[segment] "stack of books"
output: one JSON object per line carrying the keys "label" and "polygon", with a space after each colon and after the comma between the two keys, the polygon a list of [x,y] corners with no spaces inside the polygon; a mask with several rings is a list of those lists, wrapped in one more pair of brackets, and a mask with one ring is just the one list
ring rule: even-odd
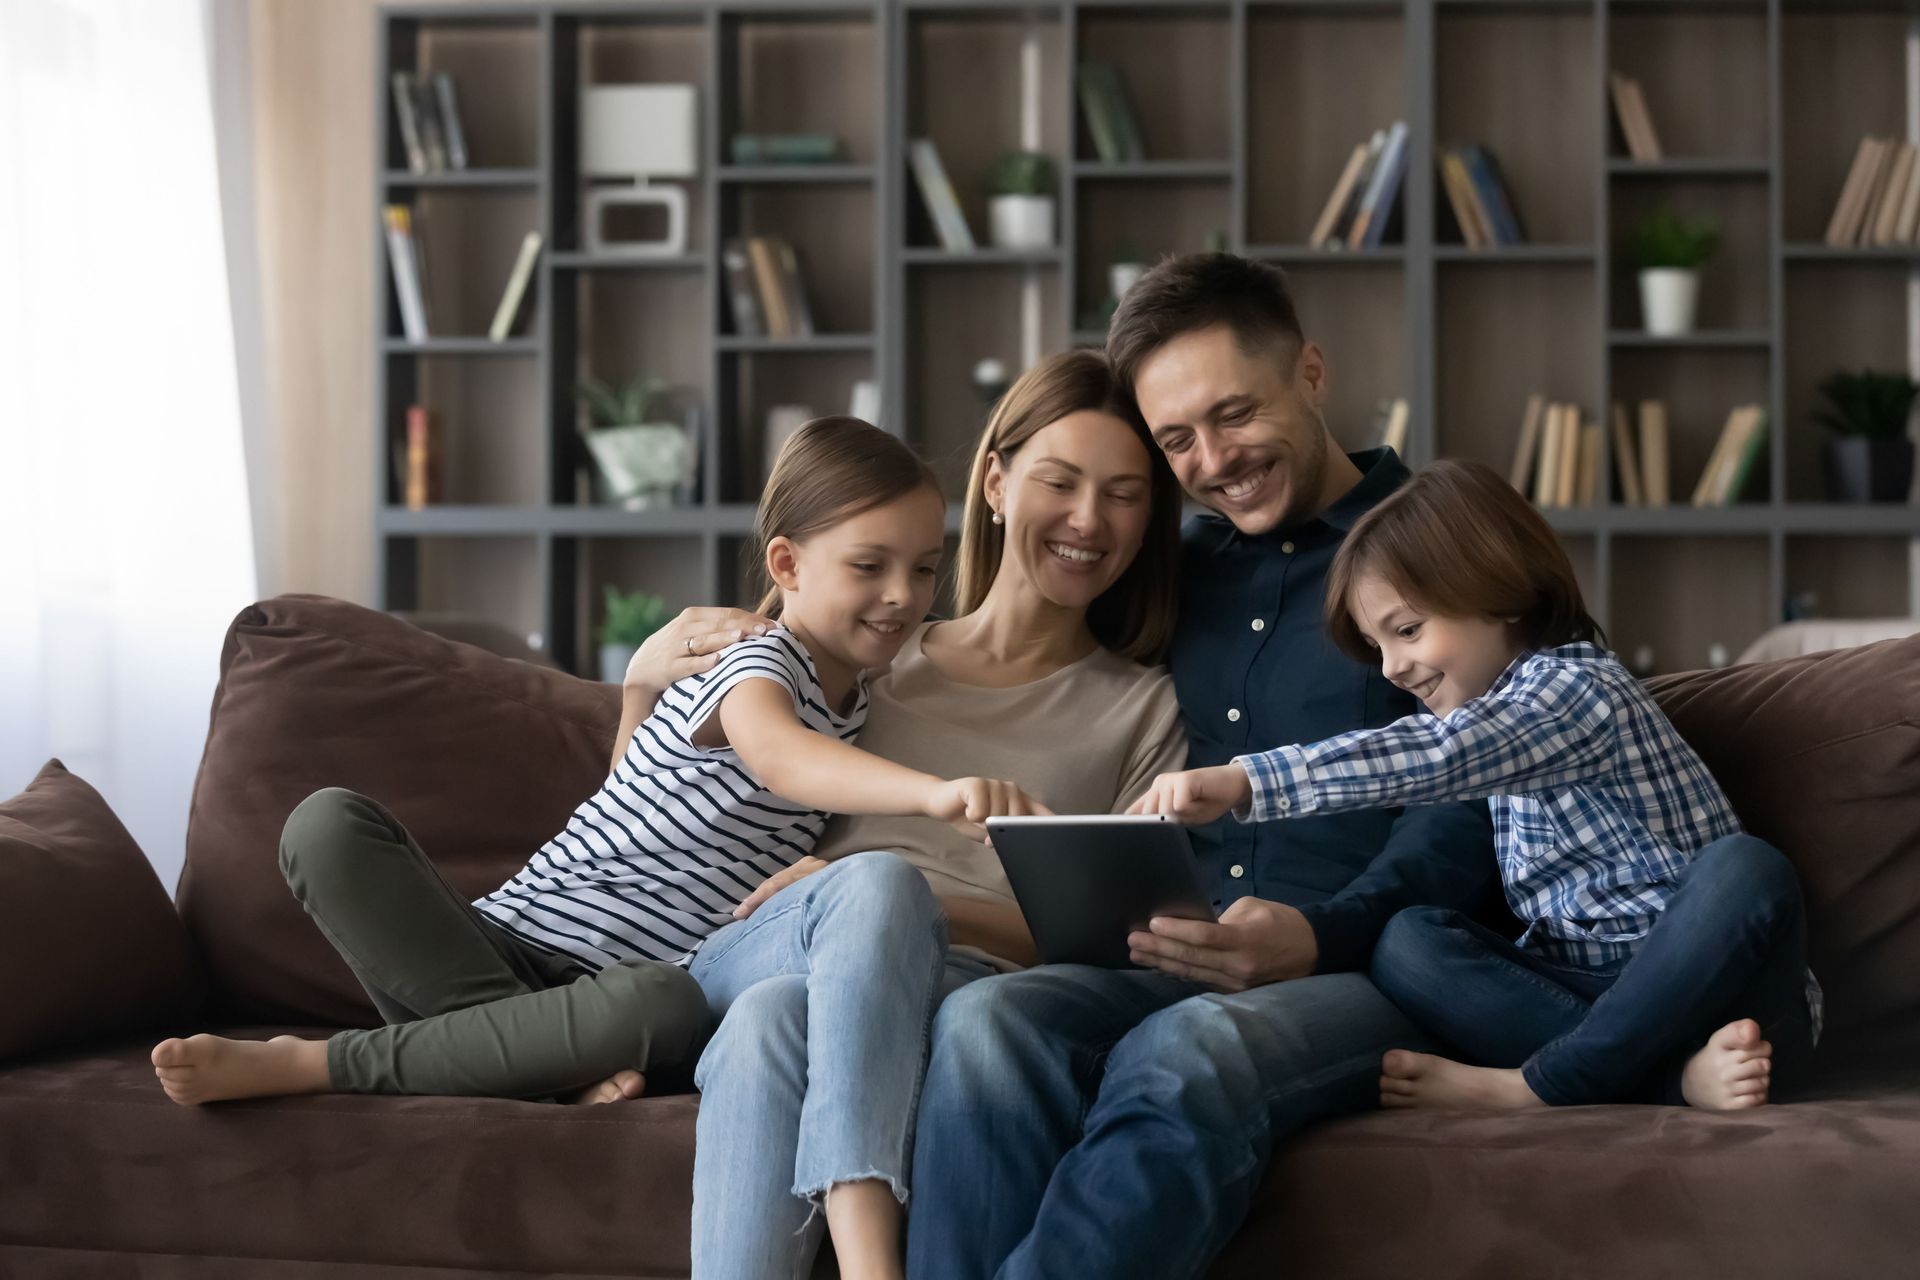
{"label": "stack of books", "polygon": [[1644,94],[1637,81],[1616,72],[1609,75],[1610,90],[1620,135],[1634,161],[1645,164],[1659,163],[1663,158],[1663,150],[1649,112]]}
{"label": "stack of books", "polygon": [[1121,70],[1109,64],[1085,61],[1079,65],[1077,82],[1080,104],[1099,159],[1107,163],[1138,162],[1146,158],[1138,124]]}
{"label": "stack of books", "polygon": [[468,156],[454,80],[446,71],[429,75],[400,71],[392,74],[395,113],[409,172],[417,174],[468,169]]}
{"label": "stack of books", "polygon": [[1355,146],[1309,237],[1310,248],[1331,249],[1376,247],[1398,238],[1400,193],[1408,157],[1408,133],[1405,121],[1396,121],[1387,129],[1375,131],[1369,140]]}
{"label": "stack of books", "polygon": [[1529,494],[1542,509],[1595,506],[1600,500],[1599,482],[1604,447],[1598,423],[1584,422],[1578,404],[1554,402],[1536,393],[1527,400],[1520,436],[1509,474],[1510,483],[1522,494]]}
{"label": "stack of books", "polygon": [[785,239],[769,236],[728,239],[721,252],[736,336],[784,339],[813,336],[815,328],[795,249]]}
{"label": "stack of books", "polygon": [[[1439,173],[1459,242],[1476,249],[1524,243],[1527,236],[1498,164],[1489,150],[1475,143],[1443,148],[1438,159]],[[1444,223],[1441,229],[1442,238],[1450,238]]]}
{"label": "stack of books", "polygon": [[1825,242],[1832,247],[1887,247],[1920,245],[1920,151],[1915,144],[1869,136],[1862,139],[1826,231]]}
{"label": "stack of books", "polygon": [[1691,502],[1694,507],[1722,507],[1738,500],[1755,473],[1757,463],[1767,444],[1767,410],[1759,405],[1743,405],[1731,411],[1692,495]]}

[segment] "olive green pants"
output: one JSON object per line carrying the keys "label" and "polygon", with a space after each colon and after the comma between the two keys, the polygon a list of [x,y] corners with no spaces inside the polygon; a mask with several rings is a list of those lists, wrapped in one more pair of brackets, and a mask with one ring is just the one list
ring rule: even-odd
{"label": "olive green pants", "polygon": [[400,823],[379,803],[351,791],[327,788],[309,797],[289,816],[280,845],[280,868],[297,898],[367,991],[387,1027],[339,1032],[327,1044],[331,1088],[343,1092],[546,1098],[579,1089],[625,1069],[688,1074],[712,1026],[708,1002],[686,970],[664,962],[634,959],[593,974],[575,961],[531,947],[491,922],[443,879]]}

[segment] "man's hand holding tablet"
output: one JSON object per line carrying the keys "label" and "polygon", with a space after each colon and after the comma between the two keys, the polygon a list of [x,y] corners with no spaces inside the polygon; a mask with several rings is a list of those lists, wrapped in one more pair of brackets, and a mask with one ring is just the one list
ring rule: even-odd
{"label": "man's hand holding tablet", "polygon": [[1162,774],[1125,810],[1128,815],[1165,815],[1187,825],[1201,825],[1212,821],[1229,812],[1244,810],[1252,803],[1250,779],[1244,767],[1231,762],[1226,765]]}

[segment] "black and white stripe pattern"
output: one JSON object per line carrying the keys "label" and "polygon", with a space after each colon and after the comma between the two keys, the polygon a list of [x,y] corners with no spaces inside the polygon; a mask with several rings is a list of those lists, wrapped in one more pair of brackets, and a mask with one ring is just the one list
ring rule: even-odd
{"label": "black and white stripe pattern", "polygon": [[766,878],[810,852],[826,817],[764,790],[731,749],[693,746],[692,736],[717,710],[726,692],[747,679],[769,679],[789,692],[801,721],[815,731],[850,743],[864,722],[869,699],[863,683],[847,715],[833,715],[806,650],[789,630],[779,629],[729,647],[710,671],[675,682],[633,734],[622,760],[602,786],[505,886],[474,904],[495,923],[537,947],[574,957],[593,970],[638,957],[684,964],[707,936],[731,920],[731,911]]}

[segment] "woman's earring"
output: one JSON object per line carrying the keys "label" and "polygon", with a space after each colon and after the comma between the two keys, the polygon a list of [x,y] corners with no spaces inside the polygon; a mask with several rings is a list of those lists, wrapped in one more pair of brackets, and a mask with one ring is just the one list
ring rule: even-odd
{"label": "woman's earring", "polygon": [[996,509],[992,514],[991,519],[991,523],[996,526],[1004,525],[1004,516]]}

